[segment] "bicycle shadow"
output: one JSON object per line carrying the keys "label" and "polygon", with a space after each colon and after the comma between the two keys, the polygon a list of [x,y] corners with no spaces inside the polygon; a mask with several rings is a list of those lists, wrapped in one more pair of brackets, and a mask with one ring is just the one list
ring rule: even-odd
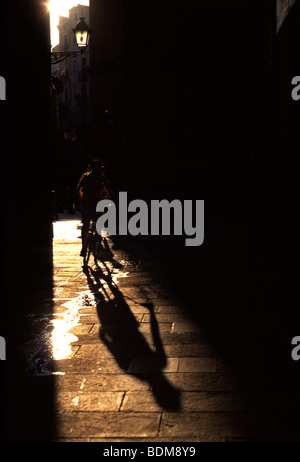
{"label": "bicycle shadow", "polygon": [[108,270],[106,262],[110,262],[112,266],[116,269],[120,269],[124,266],[114,258],[114,255],[110,247],[106,238],[102,236],[100,247],[98,250],[99,254],[94,257],[95,264],[98,265],[98,262],[101,262]]}
{"label": "bicycle shadow", "polygon": [[[178,412],[181,407],[180,397],[181,393],[167,379],[163,373],[163,369],[167,366],[167,359],[160,336],[158,323],[155,316],[153,304],[149,303],[139,304],[148,308],[150,315],[150,322],[152,338],[155,350],[153,351],[143,335],[139,330],[139,324],[133,314],[125,300],[123,295],[113,281],[110,274],[104,275],[101,268],[94,269],[88,267],[89,271],[86,272],[87,281],[90,289],[94,296],[97,307],[97,312],[101,325],[99,335],[101,340],[113,355],[121,369],[143,381],[148,382],[152,392],[158,404],[166,410],[173,412]],[[133,359],[143,366],[142,367],[132,368],[129,367]],[[111,299],[105,286],[105,281],[111,293]]]}

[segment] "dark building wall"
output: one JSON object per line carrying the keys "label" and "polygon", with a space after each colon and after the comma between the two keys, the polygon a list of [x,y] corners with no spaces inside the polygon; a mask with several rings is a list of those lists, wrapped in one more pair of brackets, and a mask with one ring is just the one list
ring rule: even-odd
{"label": "dark building wall", "polygon": [[[0,103],[0,130],[2,147],[1,152],[3,152],[3,139],[5,128],[5,120],[6,102],[1,100]],[[5,324],[5,314],[3,308],[0,311],[0,336],[4,337],[6,333]],[[2,378],[0,385],[0,412],[2,416],[4,413],[4,401],[2,397],[4,396],[5,384]],[[0,76],[5,78],[6,76],[5,56],[2,49],[0,55]],[[5,11],[4,5],[2,2],[0,5],[0,26],[2,31],[5,31],[5,19],[4,21]],[[0,234],[1,246],[1,250],[2,256],[5,251],[4,234],[2,229]],[[4,378],[5,365],[5,361],[0,360],[0,376]],[[0,425],[0,434],[4,435],[4,424],[3,419]],[[1,185],[1,197],[4,197],[5,189],[3,182]],[[3,293],[5,287],[5,283],[3,280],[0,286],[1,293]],[[3,155],[1,165],[3,170]],[[2,220],[1,224],[3,227]]]}
{"label": "dark building wall", "polygon": [[288,14],[289,14],[290,10],[295,3],[295,0],[276,0],[277,21],[277,31],[279,31],[279,30]]}
{"label": "dark building wall", "polygon": [[288,16],[282,25],[277,35],[277,47],[278,51],[277,68],[277,92],[278,104],[280,111],[278,114],[277,125],[278,129],[277,134],[277,140],[280,144],[282,150],[285,146],[286,153],[292,152],[298,143],[299,111],[299,102],[294,100],[291,95],[293,87],[292,82],[293,77],[300,75],[300,67],[299,62],[300,54],[298,44],[300,34],[299,30],[300,10],[300,2],[296,1]]}
{"label": "dark building wall", "polygon": [[[50,49],[49,14],[44,4],[36,0],[25,2],[6,2],[6,20],[13,22],[13,27],[7,27],[7,36],[5,41],[7,52],[6,60],[7,76],[6,126],[5,141],[5,211],[6,239],[14,240],[14,247],[9,249],[7,257],[9,262],[16,258],[22,258],[28,269],[37,269],[36,278],[41,272],[38,261],[44,255],[50,255],[51,245],[51,215],[50,194],[51,162],[48,149],[49,142],[48,135],[50,113],[49,108],[49,86],[50,70],[49,53]],[[28,281],[28,286],[32,286],[35,279],[29,270],[22,276]],[[18,15],[15,14],[15,8],[18,8]]]}
{"label": "dark building wall", "polygon": [[[257,249],[271,253],[278,239],[274,226],[278,212],[278,184],[282,179],[280,174],[282,153],[278,148],[278,126],[276,122],[282,112],[276,97],[276,2],[271,0],[185,1],[157,1],[143,0],[127,2],[98,2],[91,0],[91,27],[94,33],[91,42],[91,89],[92,111],[91,117],[92,149],[106,152],[109,162],[114,155],[119,158],[120,178],[119,187],[131,192],[134,197],[161,198],[205,198],[205,217],[241,226],[246,239],[252,239]],[[104,113],[112,107],[112,113]]]}
{"label": "dark building wall", "polygon": [[[117,153],[121,162],[121,189],[129,191],[133,197],[160,198],[205,199],[205,237],[203,246],[182,251],[178,272],[178,284],[172,288],[183,293],[195,315],[203,308],[211,322],[208,331],[224,355],[234,361],[249,383],[266,385],[274,382],[287,398],[272,402],[273,411],[285,416],[291,426],[297,422],[296,394],[293,385],[297,380],[297,367],[290,362],[290,341],[294,335],[295,320],[299,318],[291,295],[297,286],[291,264],[297,243],[295,222],[298,195],[294,193],[296,172],[292,157],[298,152],[299,110],[296,102],[289,102],[290,77],[300,74],[297,70],[299,44],[296,9],[291,10],[276,38],[276,2],[272,0],[215,0],[159,1],[141,0],[106,2],[91,1],[91,28],[97,30],[91,50],[91,97],[94,104],[92,115],[93,142],[110,150],[112,137],[95,116],[112,103],[119,122],[117,133],[121,141]],[[92,70],[102,62],[104,67]],[[294,17],[295,21],[292,28],[290,20]],[[123,46],[120,45],[120,28]]]}
{"label": "dark building wall", "polygon": [[297,276],[292,263],[298,261],[299,251],[298,221],[299,183],[298,155],[299,151],[300,102],[292,99],[292,78],[300,75],[300,55],[299,48],[300,32],[299,28],[300,22],[300,1],[296,0],[277,35],[276,90],[276,100],[277,104],[276,121],[274,128],[274,137],[276,141],[275,157],[277,166],[276,184],[274,198],[277,209],[277,215],[273,222],[277,240],[274,244],[274,254],[281,267],[286,269],[281,279],[281,304],[286,307],[286,315],[290,323],[289,330],[291,334],[295,329],[295,323],[299,323],[299,313],[295,308],[295,302],[298,298],[297,289]]}
{"label": "dark building wall", "polygon": [[53,378],[43,382],[39,389],[43,400],[32,402],[29,411],[26,401],[22,407],[15,400],[10,387],[17,376],[30,366],[24,362],[24,346],[30,335],[30,315],[42,313],[45,307],[37,302],[36,296],[48,287],[52,279],[52,231],[50,193],[52,162],[48,149],[49,143],[48,135],[50,111],[49,105],[50,49],[49,16],[45,4],[37,0],[5,2],[4,20],[6,25],[5,46],[5,67],[7,86],[7,94],[4,131],[1,139],[4,193],[2,207],[2,229],[4,237],[3,246],[4,289],[1,307],[4,319],[1,335],[5,335],[7,346],[7,358],[5,368],[7,390],[1,397],[5,403],[5,412],[1,413],[6,429],[0,436],[7,441],[42,441],[51,440],[52,420],[51,415]]}
{"label": "dark building wall", "polygon": [[120,122],[122,107],[122,74],[120,70],[120,60],[122,56],[122,50],[123,26],[122,22],[123,6],[123,0],[106,0],[99,2],[90,2],[90,26],[92,33],[90,44],[90,63],[91,123],[90,145],[91,157],[97,157],[110,160],[118,155],[121,150],[120,143],[121,131],[117,127]]}
{"label": "dark building wall", "polygon": [[[215,197],[220,204],[219,191],[235,202],[246,195],[246,201],[251,195],[252,175],[262,168],[269,146],[270,115],[269,111],[271,33],[275,26],[275,2],[227,1],[139,1],[123,2],[119,0],[111,2],[91,2],[91,27],[93,31],[91,47],[92,149],[115,152],[122,160],[121,177],[127,188],[150,197],[168,195]],[[247,210],[247,203],[241,210]],[[104,109],[112,110],[111,114]]]}

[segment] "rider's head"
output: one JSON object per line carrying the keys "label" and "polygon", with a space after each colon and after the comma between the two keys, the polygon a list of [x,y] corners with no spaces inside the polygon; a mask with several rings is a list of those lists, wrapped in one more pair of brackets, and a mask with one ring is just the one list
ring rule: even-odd
{"label": "rider's head", "polygon": [[94,159],[90,162],[89,167],[92,171],[98,170],[101,170],[103,168],[103,164],[101,160],[97,159]]}

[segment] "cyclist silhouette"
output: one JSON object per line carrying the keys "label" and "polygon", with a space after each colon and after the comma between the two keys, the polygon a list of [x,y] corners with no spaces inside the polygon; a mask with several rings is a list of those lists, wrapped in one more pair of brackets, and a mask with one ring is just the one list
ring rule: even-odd
{"label": "cyclist silhouette", "polygon": [[99,201],[105,198],[111,198],[110,187],[109,189],[108,181],[104,173],[104,164],[98,159],[94,159],[89,165],[87,171],[81,177],[77,186],[79,197],[82,219],[82,230],[81,234],[82,242],[82,247],[80,255],[84,257],[86,252],[86,245],[90,222],[92,220],[96,220],[100,214],[96,212],[96,206]]}

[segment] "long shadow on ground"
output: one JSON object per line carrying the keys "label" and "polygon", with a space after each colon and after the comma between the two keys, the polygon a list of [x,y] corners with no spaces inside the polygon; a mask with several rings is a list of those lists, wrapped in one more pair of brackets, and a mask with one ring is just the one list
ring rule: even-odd
{"label": "long shadow on ground", "polygon": [[[94,296],[97,306],[97,311],[101,326],[99,334],[102,341],[113,355],[121,369],[136,377],[140,380],[148,382],[154,397],[159,405],[164,409],[170,411],[179,411],[181,406],[180,401],[180,391],[173,387],[164,375],[163,370],[167,364],[167,359],[160,336],[158,324],[155,316],[153,304],[149,303],[142,304],[149,310],[152,339],[155,349],[151,348],[143,335],[139,330],[139,325],[124,298],[123,294],[113,282],[109,273],[104,274],[99,265],[94,269],[88,267],[85,272],[90,289]],[[132,358],[136,363],[131,364]]]}

